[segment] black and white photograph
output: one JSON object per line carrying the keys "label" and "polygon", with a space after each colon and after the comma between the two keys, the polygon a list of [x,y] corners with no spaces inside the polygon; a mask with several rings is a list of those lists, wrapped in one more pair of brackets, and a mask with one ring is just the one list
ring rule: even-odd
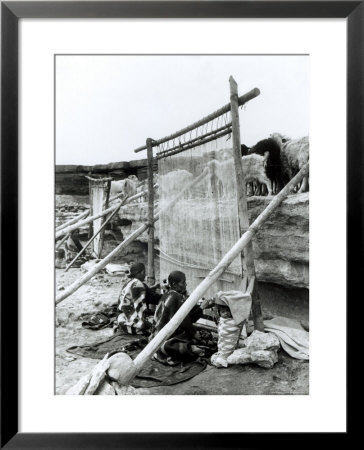
{"label": "black and white photograph", "polygon": [[349,437],[348,405],[349,305],[357,301],[362,270],[363,149],[363,59],[364,1],[224,1],[204,0],[27,1],[1,0],[1,314],[1,377],[0,448],[255,448],[279,440],[281,448],[321,439]]}
{"label": "black and white photograph", "polygon": [[309,172],[310,138],[310,55],[302,54],[56,54],[54,58],[55,248],[54,370],[56,395],[205,395],[306,396],[310,394],[309,377],[309,298],[310,181]]}

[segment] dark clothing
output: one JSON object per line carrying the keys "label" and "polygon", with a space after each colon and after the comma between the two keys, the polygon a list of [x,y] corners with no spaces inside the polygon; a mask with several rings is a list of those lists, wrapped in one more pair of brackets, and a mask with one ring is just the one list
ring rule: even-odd
{"label": "dark clothing", "polygon": [[145,287],[146,291],[145,300],[147,306],[146,313],[149,314],[154,314],[156,309],[156,304],[157,306],[159,302],[162,296],[162,295],[157,293],[154,289],[152,289],[144,283],[143,283]]}
{"label": "dark clothing", "polygon": [[71,233],[67,241],[68,249],[71,251],[76,252],[80,252],[83,248],[83,247],[80,241],[77,233]]}
{"label": "dark clothing", "polygon": [[[195,331],[193,324],[202,316],[202,309],[196,305],[185,318],[177,329],[160,348],[155,355],[156,359],[163,361],[170,359],[181,361],[190,361],[196,359],[196,354],[191,351],[191,346],[194,342]],[[173,290],[164,294],[161,299],[154,316],[154,325],[150,340],[169,322],[185,301],[185,296]]]}

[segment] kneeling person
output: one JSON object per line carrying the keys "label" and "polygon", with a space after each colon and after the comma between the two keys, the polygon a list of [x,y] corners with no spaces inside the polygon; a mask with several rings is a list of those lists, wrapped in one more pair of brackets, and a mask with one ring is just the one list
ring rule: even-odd
{"label": "kneeling person", "polygon": [[120,312],[117,321],[120,328],[130,334],[147,334],[151,327],[151,323],[148,319],[148,311],[149,305],[158,303],[160,296],[153,289],[148,287],[144,282],[146,274],[144,263],[137,263],[132,265],[130,269],[129,280],[122,287],[119,298],[119,303],[118,308]]}
{"label": "kneeling person", "polygon": [[[193,361],[199,356],[204,356],[205,352],[202,348],[197,345],[200,339],[200,333],[193,328],[193,323],[197,321],[202,315],[202,311],[199,306],[195,306],[185,318],[177,329],[168,339],[155,354],[154,358],[163,363],[172,365],[177,364],[182,361]],[[154,326],[153,331],[149,339],[151,340],[172,318],[183,304],[187,298],[186,287],[186,278],[184,273],[179,271],[174,271],[169,274],[168,280],[170,288],[162,297],[154,315]]]}

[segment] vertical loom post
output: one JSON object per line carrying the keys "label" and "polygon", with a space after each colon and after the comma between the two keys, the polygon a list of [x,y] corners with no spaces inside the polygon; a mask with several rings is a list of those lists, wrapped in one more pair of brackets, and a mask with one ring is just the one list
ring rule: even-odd
{"label": "vertical loom post", "polygon": [[[236,82],[231,75],[229,79],[230,87],[231,117],[232,123],[233,153],[236,178],[236,184],[238,205],[239,223],[239,227],[240,235],[243,235],[249,227],[249,220],[246,195],[246,185],[244,180],[241,153],[240,130],[239,114],[238,107],[238,87]],[[260,331],[264,331],[264,325],[261,310],[260,300],[256,288],[252,296],[252,312],[254,324],[254,328]],[[244,249],[244,257],[248,279],[249,280],[253,277],[255,277],[255,268],[252,242],[250,241]]]}
{"label": "vertical loom post", "polygon": [[[210,179],[214,209],[213,235],[213,243],[212,248],[214,252],[214,260],[219,261],[223,255],[222,253],[221,242],[220,228],[219,217],[218,189],[217,177],[216,172],[216,166],[211,164],[210,175]],[[217,280],[217,285],[219,286],[219,290],[223,290],[222,283]],[[211,158],[216,159],[215,151],[211,156]]]}
{"label": "vertical loom post", "polygon": [[[106,216],[103,216],[102,219],[101,225],[98,231],[96,232],[101,235],[100,236],[98,253],[98,257],[100,260],[102,252],[104,243],[104,231],[105,227],[102,225],[104,224],[106,220]],[[104,185],[104,189],[106,185],[106,199],[103,208],[107,209],[108,208],[110,193],[111,185],[111,181],[110,179],[106,179]],[[95,237],[96,233],[94,233]]]}
{"label": "vertical loom post", "polygon": [[155,282],[154,254],[154,199],[153,176],[153,156],[152,139],[148,138],[146,141],[147,147],[147,166],[148,188],[148,226],[149,224],[148,233],[148,260],[147,283],[152,286]]}
{"label": "vertical loom post", "polygon": [[[90,176],[86,176],[89,180],[89,192],[91,212],[91,216],[92,216],[103,211],[106,204],[106,210],[109,197],[111,182],[112,178],[109,177],[105,178],[95,178]],[[102,250],[103,242],[103,230],[99,233],[97,233],[101,226],[104,221],[104,216],[100,216],[94,219],[92,223],[92,229],[90,224],[89,237],[90,240],[92,236],[96,236],[93,242],[93,252],[96,258],[100,258]],[[102,199],[100,199],[100,191],[102,194]]]}

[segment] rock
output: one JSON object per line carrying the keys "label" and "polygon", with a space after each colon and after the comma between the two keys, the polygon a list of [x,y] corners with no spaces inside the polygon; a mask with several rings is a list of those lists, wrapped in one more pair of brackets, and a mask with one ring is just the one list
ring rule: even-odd
{"label": "rock", "polygon": [[[102,174],[111,176],[116,180],[127,178],[130,175],[135,174],[139,179],[146,178],[146,172],[147,160],[143,158],[142,160],[118,162],[107,164],[102,164],[93,166],[61,165],[56,165],[55,175],[56,193],[58,195],[81,195],[88,196],[89,190],[89,182],[85,177],[89,172],[100,175]],[[155,163],[153,169],[156,173],[157,169],[157,163]]]}
{"label": "rock", "polygon": [[245,341],[245,347],[235,350],[227,359],[227,364],[242,364],[255,363],[260,366],[266,368],[272,368],[278,360],[277,352],[280,347],[279,339],[272,333],[265,333],[255,330]]}
{"label": "rock", "polygon": [[260,350],[251,353],[252,362],[256,363],[258,366],[266,368],[271,368],[275,365],[274,364],[278,362],[278,358],[277,351],[271,350]]}
{"label": "rock", "polygon": [[[82,271],[87,272],[94,268],[94,266],[101,260],[97,259],[93,259],[95,260],[91,260],[87,261],[83,264],[80,267]],[[103,275],[101,274],[103,273],[98,272],[100,273],[94,275],[91,279],[98,278]]]}
{"label": "rock", "polygon": [[267,333],[261,332],[255,329],[250,336],[246,339],[244,343],[246,348],[249,353],[260,350],[277,350],[280,348],[280,344],[279,340],[275,334],[271,333]]}
{"label": "rock", "polygon": [[105,268],[106,272],[111,276],[120,276],[124,277],[125,275],[129,274],[130,270],[130,266],[128,265],[114,264],[110,263],[105,266]]}
{"label": "rock", "polygon": [[139,391],[132,386],[121,386],[116,383],[117,382],[112,382],[112,386],[114,387],[116,394],[117,395],[139,395],[143,393],[144,392],[139,392],[142,390],[139,390]]}
{"label": "rock", "polygon": [[[309,193],[289,195],[258,232],[253,241],[253,248],[255,256],[255,264],[258,281],[278,284],[287,287],[293,287],[308,288],[309,284]],[[120,227],[125,236],[133,232],[147,221],[147,203],[138,203],[122,206],[119,212],[119,218],[130,223],[127,227]],[[271,201],[271,197],[255,197],[248,198],[248,209],[250,224],[266,208]],[[201,209],[195,200],[190,206],[196,209],[196,214],[201,214]],[[159,241],[159,222],[155,222],[155,238]],[[148,236],[146,232],[137,239],[141,242],[147,242]]]}
{"label": "rock", "polygon": [[113,386],[106,381],[104,380],[103,382],[95,392],[94,395],[117,395]]}
{"label": "rock", "polygon": [[266,368],[272,368],[278,360],[277,351],[275,350],[262,350],[250,352],[245,348],[241,348],[236,350],[227,358],[227,362],[229,365],[240,364],[244,364],[255,363],[260,366]]}
{"label": "rock", "polygon": [[56,324],[58,321],[58,326],[64,326],[68,324],[69,320],[69,312],[68,308],[60,306],[59,305],[56,309]]}
{"label": "rock", "polygon": [[122,352],[115,354],[109,358],[110,367],[107,372],[108,376],[114,381],[115,381],[121,386],[126,385],[126,382],[129,381],[129,375],[131,371],[133,371],[134,366],[133,361],[126,353]]}

